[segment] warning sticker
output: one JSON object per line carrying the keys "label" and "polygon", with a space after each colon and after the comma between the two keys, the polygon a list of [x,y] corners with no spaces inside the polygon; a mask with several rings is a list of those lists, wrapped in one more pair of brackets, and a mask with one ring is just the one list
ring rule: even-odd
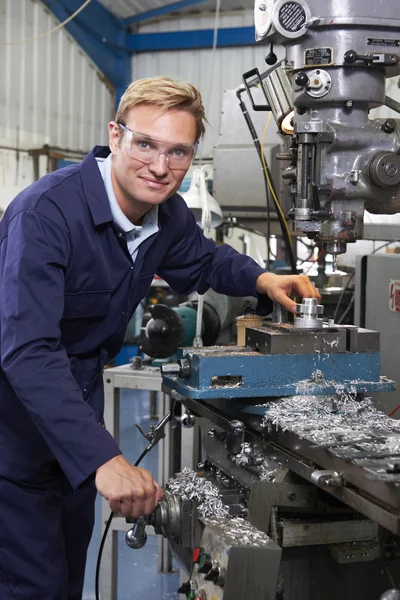
{"label": "warning sticker", "polygon": [[389,310],[393,312],[400,312],[400,280],[390,280],[389,285]]}
{"label": "warning sticker", "polygon": [[295,33],[301,29],[306,21],[306,14],[304,9],[298,2],[290,1],[282,5],[280,9],[278,18],[279,22],[283,29],[291,33]]}
{"label": "warning sticker", "polygon": [[367,45],[372,46],[381,46],[396,47],[400,47],[400,39],[384,38],[369,38],[371,37],[367,38]]}
{"label": "warning sticker", "polygon": [[315,66],[313,67],[322,66],[327,66],[333,64],[333,49],[329,47],[323,47],[319,48],[311,48],[305,50],[304,59],[304,66]]}

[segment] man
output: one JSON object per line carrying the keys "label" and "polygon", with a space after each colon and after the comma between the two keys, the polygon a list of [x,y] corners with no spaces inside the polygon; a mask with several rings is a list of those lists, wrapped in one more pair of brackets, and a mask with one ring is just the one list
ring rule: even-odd
{"label": "man", "polygon": [[178,84],[166,77],[134,81],[121,100],[115,121],[109,124],[109,148],[96,147],[81,163],[49,174],[22,192],[10,205],[0,224],[0,348],[1,354],[0,389],[0,599],[4,600],[76,600],[81,599],[86,553],[93,526],[93,508],[96,489],[109,501],[111,510],[129,517],[151,512],[163,494],[150,473],[127,462],[113,439],[103,427],[102,367],[120,350],[128,321],[146,293],[156,272],[181,294],[212,289],[230,295],[265,294],[292,310],[295,306],[290,294],[321,298],[306,276],[276,276],[261,269],[256,263],[227,246],[217,247],[203,235],[181,197],[176,193],[190,165],[204,131],[204,112],[199,93],[190,85]]}

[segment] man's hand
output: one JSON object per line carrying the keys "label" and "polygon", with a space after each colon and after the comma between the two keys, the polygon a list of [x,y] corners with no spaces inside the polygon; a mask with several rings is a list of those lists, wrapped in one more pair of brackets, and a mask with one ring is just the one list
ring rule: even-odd
{"label": "man's hand", "polygon": [[295,312],[296,308],[296,303],[289,296],[300,296],[303,298],[317,298],[319,303],[321,300],[321,296],[310,280],[308,276],[304,275],[278,275],[271,273],[263,273],[258,278],[256,282],[256,289],[259,294],[267,294],[271,300],[280,304],[291,312]]}
{"label": "man's hand", "polygon": [[97,469],[95,481],[96,487],[99,493],[107,500],[112,511],[116,513],[120,513],[125,517],[132,517],[137,518],[145,514],[150,514],[163,496],[163,492],[149,471],[132,465],[120,454],[107,462]]}

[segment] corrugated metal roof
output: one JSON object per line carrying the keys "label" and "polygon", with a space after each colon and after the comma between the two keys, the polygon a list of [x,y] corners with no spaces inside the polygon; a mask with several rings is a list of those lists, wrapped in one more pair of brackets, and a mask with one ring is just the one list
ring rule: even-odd
{"label": "corrugated metal roof", "polygon": [[[120,18],[127,18],[141,13],[146,12],[165,6],[173,4],[177,1],[175,0],[101,0],[99,1],[111,12]],[[253,0],[221,0],[221,12],[237,10],[247,10],[252,9],[254,4]],[[180,10],[178,14],[184,14],[196,12],[207,12],[214,11],[216,6],[216,0],[206,0],[206,1]]]}

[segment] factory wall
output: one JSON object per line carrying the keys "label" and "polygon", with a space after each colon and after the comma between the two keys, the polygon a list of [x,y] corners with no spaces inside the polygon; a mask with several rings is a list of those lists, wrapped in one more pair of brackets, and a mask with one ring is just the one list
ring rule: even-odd
{"label": "factory wall", "polygon": [[[219,48],[214,52],[210,49],[150,52],[133,55],[132,70],[134,79],[149,76],[165,75],[191,82],[199,89],[202,94],[209,123],[206,136],[201,146],[200,152],[201,156],[210,158],[219,134],[219,129],[223,91],[227,89],[234,89],[242,83],[242,74],[257,65],[261,72],[267,69],[264,59],[267,49],[266,45],[249,47]],[[164,20],[154,24],[143,24],[137,32],[142,33],[213,29],[215,20],[213,15],[205,12],[204,16],[197,16]],[[219,22],[219,28],[253,26],[253,10],[220,16]]]}
{"label": "factory wall", "polygon": [[[67,32],[62,29],[42,38],[24,43],[19,42],[39,35],[53,28],[59,23],[38,0],[3,0],[0,24],[0,69],[3,81],[0,92],[0,209],[3,210],[17,193],[33,181],[32,160],[26,150],[42,148],[45,144],[75,151],[86,152],[97,143],[105,143],[107,139],[107,123],[110,119],[114,104],[112,91],[106,84],[102,75]],[[40,175],[47,171],[47,160],[41,160]]]}

